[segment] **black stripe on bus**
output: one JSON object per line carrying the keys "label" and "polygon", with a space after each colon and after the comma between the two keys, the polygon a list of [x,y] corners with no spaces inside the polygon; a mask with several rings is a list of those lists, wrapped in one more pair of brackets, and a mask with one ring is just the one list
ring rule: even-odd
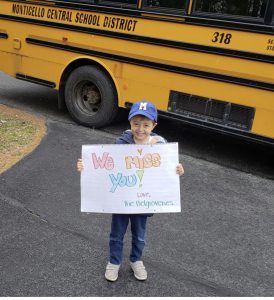
{"label": "black stripe on bus", "polygon": [[8,34],[5,33],[1,33],[0,31],[0,38],[3,39],[8,39]]}
{"label": "black stripe on bus", "polygon": [[96,51],[64,44],[56,43],[38,39],[30,38],[26,38],[26,42],[32,44],[52,48],[68,51],[76,53],[109,59],[125,63],[132,64],[165,71],[186,75],[224,82],[246,86],[256,88],[272,91],[274,91],[274,84],[266,82],[251,80],[243,78],[209,72],[198,70],[179,67],[171,65],[163,64],[157,62],[149,61],[117,55],[109,53]]}
{"label": "black stripe on bus", "polygon": [[36,20],[13,16],[6,16],[0,14],[0,18],[16,20],[20,22],[30,23],[37,24],[44,26],[58,28],[68,30],[73,30],[79,32],[87,33],[121,39],[150,44],[158,45],[166,47],[170,47],[180,49],[205,53],[221,55],[225,56],[264,62],[270,63],[274,63],[274,56],[267,55],[263,54],[259,54],[243,51],[229,49],[225,49],[216,47],[200,45],[189,43],[165,40],[165,39],[154,38],[124,33],[113,32],[105,30],[99,29],[89,28],[78,26],[45,21],[40,20]]}
{"label": "black stripe on bus", "polygon": [[16,78],[22,80],[34,83],[48,87],[53,88],[57,87],[55,86],[57,85],[53,82],[49,81],[34,77],[19,73],[17,73],[16,76]]}

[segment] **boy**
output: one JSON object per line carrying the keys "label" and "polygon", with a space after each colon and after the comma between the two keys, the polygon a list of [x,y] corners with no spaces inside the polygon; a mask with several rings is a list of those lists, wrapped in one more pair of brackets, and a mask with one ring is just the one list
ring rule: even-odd
{"label": "boy", "polygon": [[[110,254],[110,259],[106,267],[105,278],[110,281],[116,281],[118,277],[118,272],[122,261],[123,241],[130,219],[131,224],[132,240],[132,247],[130,257],[130,265],[134,273],[135,278],[139,280],[147,280],[147,272],[141,259],[145,243],[145,234],[147,217],[152,216],[152,214],[112,214],[112,220],[109,244]],[[166,143],[166,140],[162,137],[155,134],[151,131],[157,126],[157,109],[151,102],[144,101],[133,104],[129,113],[128,119],[130,123],[130,130],[126,130],[116,141],[116,144],[147,144]],[[179,176],[184,174],[184,170],[182,165],[178,164],[176,168],[176,172]],[[77,167],[78,171],[82,171],[84,167],[82,160],[78,160]]]}

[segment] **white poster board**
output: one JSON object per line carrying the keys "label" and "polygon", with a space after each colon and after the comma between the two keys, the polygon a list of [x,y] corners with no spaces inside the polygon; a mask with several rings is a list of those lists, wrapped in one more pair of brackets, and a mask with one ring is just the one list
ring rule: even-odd
{"label": "white poster board", "polygon": [[131,144],[125,145],[82,145],[82,157],[84,165],[84,169],[81,173],[81,212],[87,212],[114,213],[125,214],[154,213],[181,212],[179,176],[176,173],[176,167],[178,163],[178,143],[168,143],[166,144],[142,145]]}

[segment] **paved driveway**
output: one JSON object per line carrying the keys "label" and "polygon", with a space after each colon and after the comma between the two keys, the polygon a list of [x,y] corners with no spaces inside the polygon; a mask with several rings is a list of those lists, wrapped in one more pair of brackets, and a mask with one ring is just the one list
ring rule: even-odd
{"label": "paved driveway", "polygon": [[114,139],[113,135],[61,122],[47,121],[48,134],[38,148],[22,161],[0,176],[1,234],[0,258],[1,278],[0,288],[2,296],[227,296],[234,295],[257,296],[274,296],[273,273],[274,268],[273,233],[274,226],[273,181],[243,173],[201,160],[182,155],[186,170],[186,176],[181,179],[182,213],[156,215],[150,219],[147,236],[148,242],[144,258],[150,277],[145,283],[137,282],[132,276],[127,259],[129,251],[130,236],[126,236],[125,259],[118,282],[113,284],[106,282],[104,278],[104,270],[108,254],[108,234],[110,223],[110,216],[101,214],[80,214],[79,174],[75,171],[76,158],[80,156],[81,143],[111,143]]}

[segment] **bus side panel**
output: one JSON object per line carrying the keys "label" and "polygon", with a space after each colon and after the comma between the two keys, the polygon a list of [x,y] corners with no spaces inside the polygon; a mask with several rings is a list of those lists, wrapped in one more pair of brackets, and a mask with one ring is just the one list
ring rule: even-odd
{"label": "bus side panel", "polygon": [[274,119],[274,109],[273,92],[239,85],[221,82],[190,76],[182,75],[136,66],[124,64],[123,69],[124,86],[126,84],[127,88],[122,90],[122,100],[121,105],[124,106],[126,102],[134,102],[143,99],[145,93],[147,99],[156,103],[159,110],[168,111],[167,103],[170,96],[170,91],[176,91],[228,102],[255,108],[255,115],[251,132],[259,135],[273,137]]}
{"label": "bus side panel", "polygon": [[5,21],[0,19],[0,31],[1,33],[6,35],[6,38],[0,38],[0,70],[11,76],[15,76],[15,75],[21,67],[21,57],[20,50],[22,46],[20,39],[17,39],[18,36],[13,34],[12,29],[12,22]]}
{"label": "bus side panel", "polygon": [[16,54],[3,51],[0,50],[0,70],[11,76],[15,77],[15,75],[21,68],[21,55]]}

